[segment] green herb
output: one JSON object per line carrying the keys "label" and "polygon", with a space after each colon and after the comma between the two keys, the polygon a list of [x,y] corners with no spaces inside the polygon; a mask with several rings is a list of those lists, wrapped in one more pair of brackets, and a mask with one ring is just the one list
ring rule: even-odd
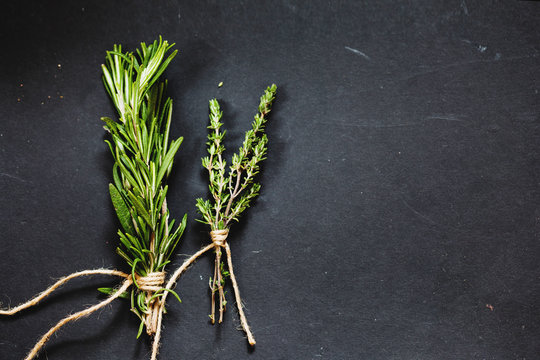
{"label": "green herb", "polygon": [[[268,114],[276,94],[276,86],[272,85],[266,89],[260,100],[258,111],[252,124],[252,128],[246,132],[243,143],[238,152],[233,155],[229,168],[223,156],[225,149],[223,142],[226,131],[221,129],[223,125],[221,121],[222,115],[218,101],[214,99],[210,101],[210,131],[207,144],[209,156],[202,158],[202,166],[208,170],[209,176],[209,188],[211,196],[210,200],[197,199],[196,205],[199,212],[202,216],[201,222],[210,225],[212,239],[216,253],[214,276],[210,280],[210,286],[212,294],[212,313],[209,318],[215,323],[215,293],[219,294],[219,308],[220,312],[219,323],[222,320],[226,302],[223,287],[226,277],[230,276],[233,283],[242,324],[251,344],[255,343],[244,316],[240,297],[233,271],[229,247],[226,241],[231,223],[238,220],[240,215],[248,208],[255,197],[259,194],[260,184],[253,181],[260,169],[260,162],[264,160],[267,152],[267,137],[264,132]],[[221,251],[222,247],[227,251],[228,271],[221,259]]]}
{"label": "green herb", "polygon": [[115,45],[113,51],[107,52],[106,64],[102,65],[104,84],[117,110],[119,117],[117,122],[104,116],[105,128],[111,135],[111,141],[107,141],[114,159],[113,175],[114,183],[109,185],[111,199],[122,227],[118,232],[121,244],[117,249],[118,254],[126,260],[131,269],[134,286],[131,290],[132,311],[141,319],[141,330],[144,322],[148,335],[156,332],[155,326],[150,318],[159,307],[159,297],[166,291],[162,286],[164,279],[164,270],[185,228],[186,215],[175,229],[175,220],[169,220],[169,211],[166,198],[168,188],[166,184],[166,180],[171,171],[174,157],[183,139],[179,138],[170,142],[169,136],[172,113],[172,100],[165,96],[167,82],[159,79],[177,52],[170,49],[174,46],[161,38],[148,45],[143,42],[135,54],[123,51],[120,45]]}
{"label": "green herb", "polygon": [[203,217],[200,221],[211,226],[212,230],[227,229],[233,220],[238,221],[239,216],[249,205],[252,200],[258,195],[260,188],[258,183],[253,182],[255,176],[260,170],[260,162],[265,159],[267,148],[267,137],[264,132],[268,114],[276,93],[276,84],[266,89],[264,95],[260,98],[259,111],[252,124],[252,128],[246,132],[242,147],[240,147],[238,153],[233,154],[228,174],[226,160],[221,156],[225,150],[223,141],[226,131],[220,128],[224,125],[221,121],[222,115],[218,101],[214,99],[210,101],[210,132],[207,143],[209,156],[202,157],[202,166],[208,170],[210,182],[209,187],[212,196],[212,200],[197,199],[197,208]]}

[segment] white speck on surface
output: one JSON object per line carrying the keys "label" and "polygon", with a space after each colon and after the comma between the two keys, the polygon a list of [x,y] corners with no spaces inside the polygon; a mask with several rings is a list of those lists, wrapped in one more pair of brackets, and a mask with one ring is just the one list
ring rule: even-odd
{"label": "white speck on surface", "polygon": [[502,54],[500,53],[496,53],[494,57],[494,60],[497,61],[501,59]]}
{"label": "white speck on surface", "polygon": [[203,280],[203,276],[201,275],[199,275],[201,282]]}
{"label": "white speck on surface", "polygon": [[345,45],[345,49],[350,51],[362,57],[363,57],[368,60],[371,60],[371,58],[363,52],[353,48],[346,46]]}
{"label": "white speck on surface", "polygon": [[477,49],[482,53],[483,53],[487,50],[487,46],[479,45],[478,45]]}
{"label": "white speck on surface", "polygon": [[60,64],[57,65],[58,69],[61,69],[62,65]]}
{"label": "white speck on surface", "polygon": [[256,251],[252,251],[252,253],[258,254],[262,252],[262,250],[254,250]]}

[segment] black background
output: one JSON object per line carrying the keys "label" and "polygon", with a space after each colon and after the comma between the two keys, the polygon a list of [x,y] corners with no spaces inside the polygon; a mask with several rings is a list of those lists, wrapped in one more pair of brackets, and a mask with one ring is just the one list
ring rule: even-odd
{"label": "black background", "polygon": [[[264,87],[276,82],[279,92],[268,127],[269,152],[260,181],[263,185],[260,199],[231,231],[230,241],[247,315],[258,343],[251,351],[241,331],[229,288],[230,307],[222,326],[210,326],[208,279],[212,272],[211,256],[202,259],[185,274],[177,288],[184,303],[169,302],[160,359],[540,359],[540,228],[539,157],[540,3],[525,1],[197,1],[8,1],[2,5],[0,73],[0,299],[5,306],[18,304],[50,285],[55,278],[84,269],[103,267],[129,270],[115,252],[117,222],[108,195],[112,163],[99,117],[116,115],[101,82],[100,64],[115,42],[132,51],[142,41],[150,42],[161,34],[181,51],[166,73],[174,106],[172,134],[184,137],[170,181],[169,205],[175,218],[187,212],[190,220],[172,268],[209,241],[206,227],[196,223],[195,197],[207,197],[207,180],[198,160],[204,155],[209,98],[217,97],[223,105],[227,148],[236,149],[252,119]],[[65,327],[49,343],[39,359],[148,359],[150,339],[135,340],[139,321],[120,300],[98,313]],[[0,359],[21,359],[39,337],[61,318],[102,299],[95,288],[118,283],[118,279],[98,277],[74,280],[42,304],[15,317],[0,319]]]}

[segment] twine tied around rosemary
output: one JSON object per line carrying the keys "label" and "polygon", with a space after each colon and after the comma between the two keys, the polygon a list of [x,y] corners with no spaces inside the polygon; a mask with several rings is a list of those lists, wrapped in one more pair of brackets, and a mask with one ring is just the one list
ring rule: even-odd
{"label": "twine tied around rosemary", "polygon": [[158,324],[158,320],[160,308],[165,305],[160,302],[159,297],[155,297],[155,293],[164,289],[163,285],[165,281],[165,272],[153,272],[148,274],[145,276],[140,276],[136,274],[134,284],[142,291],[146,292],[146,301],[147,311],[145,315],[145,324],[147,335],[154,335],[157,330]]}
{"label": "twine tied around rosemary", "polygon": [[[141,291],[147,292],[148,309],[145,320],[148,335],[154,335],[154,339],[153,350],[151,359],[156,360],[159,347],[161,318],[165,305],[165,301],[159,297],[165,298],[167,293],[171,290],[175,283],[177,278],[173,275],[165,287],[163,287],[165,280],[165,272],[154,272],[142,277],[135,273],[135,281],[132,275],[115,270],[103,269],[96,269],[94,270],[85,270],[71,274],[60,279],[48,288],[31,299],[15,307],[6,309],[0,309],[0,315],[14,315],[26,309],[36,305],[42,300],[51,294],[58,288],[70,280],[79,277],[94,275],[107,275],[123,277],[125,279],[121,286],[116,290],[106,299],[101,302],[81,311],[70,315],[61,320],[47,331],[34,346],[25,358],[25,360],[31,360],[36,356],[53,334],[66,324],[89,315],[106,306],[116,299],[124,294],[132,285],[136,285]],[[159,296],[155,296],[158,291],[165,291]]]}

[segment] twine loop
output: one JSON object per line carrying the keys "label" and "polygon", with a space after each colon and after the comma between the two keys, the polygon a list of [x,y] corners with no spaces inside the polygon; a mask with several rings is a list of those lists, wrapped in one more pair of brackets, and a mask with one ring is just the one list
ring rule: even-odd
{"label": "twine loop", "polygon": [[228,229],[222,229],[218,230],[213,230],[210,232],[210,236],[213,244],[217,247],[225,247],[226,241],[229,231]]}
{"label": "twine loop", "polygon": [[144,276],[136,276],[136,281],[139,288],[144,291],[153,292],[160,290],[165,281],[165,272],[152,272]]}

